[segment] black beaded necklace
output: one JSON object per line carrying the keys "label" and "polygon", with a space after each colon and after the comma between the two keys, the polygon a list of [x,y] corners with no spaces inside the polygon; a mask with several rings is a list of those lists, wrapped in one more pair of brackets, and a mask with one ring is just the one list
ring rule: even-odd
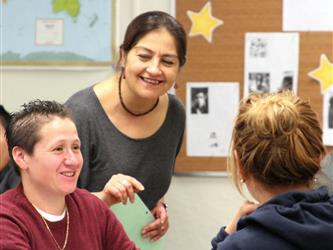
{"label": "black beaded necklace", "polygon": [[157,106],[159,102],[159,98],[158,98],[153,106],[153,107],[146,111],[142,113],[135,113],[128,109],[125,104],[122,97],[121,92],[121,79],[122,81],[123,71],[119,77],[118,86],[118,92],[121,105],[124,109],[125,111],[134,116],[143,116],[153,111]]}

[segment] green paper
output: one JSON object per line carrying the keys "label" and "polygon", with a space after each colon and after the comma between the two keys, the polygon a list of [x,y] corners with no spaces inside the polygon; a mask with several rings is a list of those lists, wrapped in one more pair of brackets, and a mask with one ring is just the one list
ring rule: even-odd
{"label": "green paper", "polygon": [[111,209],[122,224],[126,232],[129,237],[136,245],[138,247],[143,250],[163,250],[163,237],[157,241],[152,241],[148,238],[142,238],[141,233],[142,228],[148,224],[154,221],[155,219],[153,215],[143,202],[139,196],[135,193],[135,202],[131,203],[129,202],[125,205],[121,203],[113,205]]}

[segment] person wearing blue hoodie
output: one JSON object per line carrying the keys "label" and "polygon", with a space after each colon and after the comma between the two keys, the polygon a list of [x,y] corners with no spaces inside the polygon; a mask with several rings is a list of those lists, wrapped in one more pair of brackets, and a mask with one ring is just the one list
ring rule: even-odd
{"label": "person wearing blue hoodie", "polygon": [[244,184],[256,202],[247,201],[242,204],[229,224],[221,229],[211,242],[213,250],[242,250],[251,249],[260,250],[264,249],[275,250],[333,250],[333,198],[325,187],[312,188],[315,175],[320,169],[320,160],[324,157],[325,151],[322,140],[322,130],[314,112],[308,102],[288,92],[270,94],[255,94],[245,99],[241,103],[232,136],[232,160],[229,166],[236,187],[242,194],[242,185]]}

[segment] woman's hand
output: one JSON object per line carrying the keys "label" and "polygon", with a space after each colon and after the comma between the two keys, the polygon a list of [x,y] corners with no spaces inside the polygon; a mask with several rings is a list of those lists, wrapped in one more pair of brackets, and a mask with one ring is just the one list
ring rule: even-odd
{"label": "woman's hand", "polygon": [[141,233],[143,238],[150,238],[150,240],[155,241],[161,238],[167,231],[169,227],[169,222],[165,204],[161,199],[151,211],[155,218],[155,220],[151,223],[144,227]]}
{"label": "woman's hand", "polygon": [[239,220],[241,217],[249,214],[256,210],[256,209],[261,205],[250,201],[245,201],[240,207],[239,209],[230,223],[226,226],[225,231],[226,233],[231,234],[237,231],[237,224]]}
{"label": "woman's hand", "polygon": [[123,204],[127,204],[128,200],[132,203],[134,202],[134,194],[137,192],[142,191],[144,190],[144,186],[138,181],[134,178],[130,176],[121,174],[116,174],[111,177],[104,187],[103,191],[95,193],[94,194],[102,200],[104,201],[110,206],[117,203],[122,202]]}

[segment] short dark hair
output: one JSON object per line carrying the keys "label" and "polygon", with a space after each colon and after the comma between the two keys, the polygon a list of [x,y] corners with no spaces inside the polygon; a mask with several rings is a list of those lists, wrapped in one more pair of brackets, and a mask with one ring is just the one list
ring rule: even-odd
{"label": "short dark hair", "polygon": [[24,150],[29,154],[33,153],[36,143],[40,141],[40,137],[39,132],[42,126],[46,123],[50,122],[54,117],[67,118],[73,120],[70,114],[63,105],[55,101],[44,101],[37,99],[22,105],[22,109],[17,112],[12,114],[11,119],[6,131],[6,135],[10,157],[17,171],[18,171],[18,167],[14,160],[13,161],[12,151],[15,146],[18,146]]}
{"label": "short dark hair", "polygon": [[184,65],[186,61],[186,55],[187,45],[186,34],[182,26],[175,18],[168,14],[164,12],[160,11],[150,11],[139,15],[131,21],[127,28],[125,35],[124,40],[120,48],[124,50],[125,53],[127,53],[137,44],[140,39],[148,33],[157,29],[164,28],[174,37],[176,44],[178,57],[180,66]]}

